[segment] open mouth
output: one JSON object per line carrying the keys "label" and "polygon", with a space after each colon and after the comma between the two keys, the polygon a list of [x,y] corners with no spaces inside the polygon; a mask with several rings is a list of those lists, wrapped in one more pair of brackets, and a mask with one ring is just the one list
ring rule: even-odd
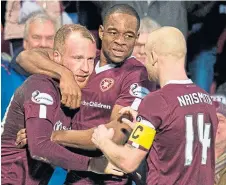
{"label": "open mouth", "polygon": [[117,56],[123,56],[124,54],[124,50],[116,49],[112,49],[114,55]]}

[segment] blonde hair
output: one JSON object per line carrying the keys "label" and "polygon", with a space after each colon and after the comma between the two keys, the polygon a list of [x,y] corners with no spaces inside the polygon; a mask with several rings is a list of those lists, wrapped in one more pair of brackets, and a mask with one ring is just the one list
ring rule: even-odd
{"label": "blonde hair", "polygon": [[30,24],[38,20],[41,22],[48,21],[52,22],[52,23],[54,26],[55,31],[57,31],[58,27],[57,24],[58,23],[49,16],[45,13],[41,12],[35,12],[37,13],[33,13],[30,18],[26,21],[25,25],[24,34],[24,39],[27,39],[29,31],[29,28]]}
{"label": "blonde hair", "polygon": [[94,37],[90,31],[85,27],[81,25],[77,24],[68,24],[64,25],[56,32],[54,40],[54,50],[59,50],[57,51],[62,52],[63,48],[64,48],[65,42],[67,38],[71,33],[75,32],[79,32],[81,35],[81,36],[90,40],[94,43],[96,42],[96,41]]}
{"label": "blonde hair", "polygon": [[139,32],[140,30],[140,33],[149,33],[155,30],[160,28],[161,27],[160,24],[159,24],[154,20],[148,17],[143,18],[141,21],[140,28]]}

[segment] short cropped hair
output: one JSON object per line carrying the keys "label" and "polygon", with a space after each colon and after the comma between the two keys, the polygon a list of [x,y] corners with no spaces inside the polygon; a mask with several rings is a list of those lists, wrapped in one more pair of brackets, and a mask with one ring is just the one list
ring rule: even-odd
{"label": "short cropped hair", "polygon": [[146,18],[141,19],[140,26],[140,33],[150,33],[155,30],[160,28],[161,27],[160,24],[159,24],[154,20],[149,17],[144,17]]}
{"label": "short cropped hair", "polygon": [[115,13],[121,13],[128,14],[134,16],[137,20],[137,30],[139,30],[140,26],[140,18],[138,14],[135,9],[127,4],[117,4],[113,6],[106,10],[106,12],[104,12],[103,21],[103,25],[105,25],[107,23],[109,16]]}
{"label": "short cropped hair", "polygon": [[63,25],[56,33],[54,39],[54,50],[58,50],[61,53],[63,53],[65,42],[68,37],[71,33],[76,32],[80,33],[82,37],[86,38],[90,40],[94,43],[96,42],[95,38],[94,37],[90,31],[85,27],[81,25],[77,24],[65,24],[67,25]]}
{"label": "short cropped hair", "polygon": [[25,25],[24,34],[24,39],[27,39],[28,35],[29,29],[30,24],[34,22],[35,21],[39,20],[40,21],[48,21],[52,22],[53,26],[54,24],[55,31],[57,31],[57,25],[56,21],[51,18],[50,16],[45,13],[41,12],[35,12],[37,13],[33,13],[30,18],[26,21]]}

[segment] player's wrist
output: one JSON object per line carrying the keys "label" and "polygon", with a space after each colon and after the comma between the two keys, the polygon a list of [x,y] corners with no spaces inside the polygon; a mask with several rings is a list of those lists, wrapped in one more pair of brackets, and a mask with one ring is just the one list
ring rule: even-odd
{"label": "player's wrist", "polygon": [[59,76],[59,80],[71,78],[73,77],[74,79],[73,75],[72,71],[71,71],[67,68],[63,66],[59,65],[57,69],[56,70],[56,71]]}
{"label": "player's wrist", "polygon": [[57,136],[57,131],[53,131],[51,135],[51,138],[50,138],[52,142],[59,143],[60,141],[59,142],[59,137],[57,137],[58,135]]}
{"label": "player's wrist", "polygon": [[104,150],[106,145],[107,147],[108,144],[111,140],[108,138],[104,138],[102,139],[101,139],[98,146],[100,150],[101,149],[103,152]]}

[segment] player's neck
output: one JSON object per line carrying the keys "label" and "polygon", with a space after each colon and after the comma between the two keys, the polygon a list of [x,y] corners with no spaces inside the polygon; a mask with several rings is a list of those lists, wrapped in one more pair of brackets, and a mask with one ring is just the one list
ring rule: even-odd
{"label": "player's neck", "polygon": [[163,68],[160,74],[159,83],[160,81],[160,86],[162,87],[166,85],[169,81],[174,80],[179,80],[177,81],[184,80],[188,80],[188,78],[184,69],[182,68],[184,67],[177,66],[179,67],[174,66],[172,67],[166,67],[165,69]]}
{"label": "player's neck", "polygon": [[99,63],[100,67],[101,67],[105,65],[107,65],[107,60],[105,56],[104,55],[103,50],[101,50],[100,57],[100,65]]}
{"label": "player's neck", "polygon": [[113,63],[109,60],[111,59],[109,59],[104,55],[103,50],[101,50],[100,57],[100,61],[99,65],[100,67],[104,66],[108,64],[112,64]]}

